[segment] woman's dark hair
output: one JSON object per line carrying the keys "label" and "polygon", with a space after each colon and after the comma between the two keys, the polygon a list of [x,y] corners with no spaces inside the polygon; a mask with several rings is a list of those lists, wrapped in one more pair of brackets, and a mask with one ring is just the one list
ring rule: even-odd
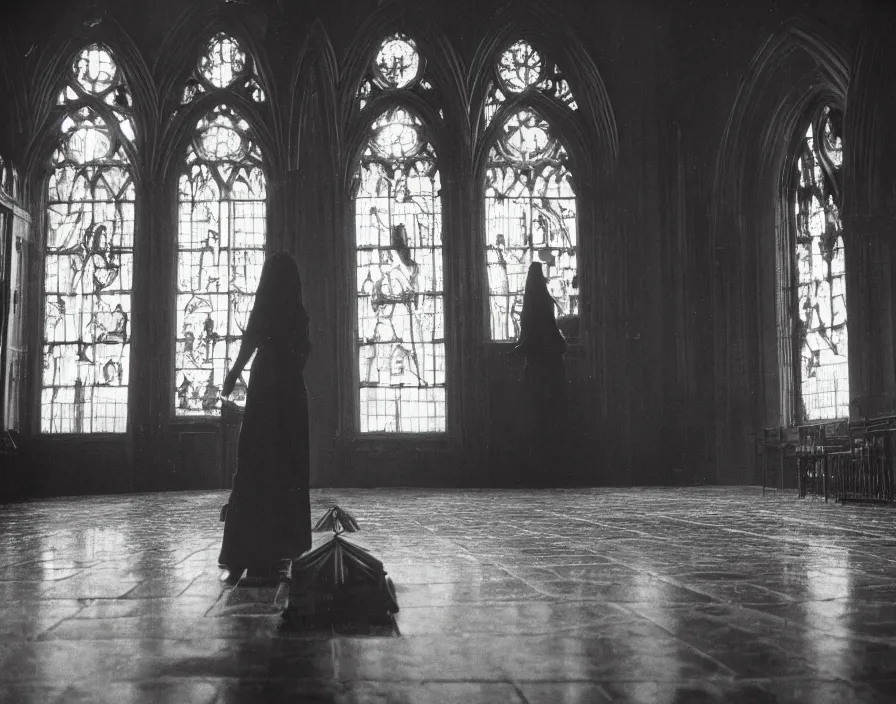
{"label": "woman's dark hair", "polygon": [[529,266],[523,300],[523,308],[520,321],[520,346],[529,348],[540,347],[545,348],[556,347],[561,350],[565,350],[565,341],[557,326],[555,315],[555,302],[548,290],[541,263],[535,262]]}
{"label": "woman's dark hair", "polygon": [[246,332],[260,340],[273,336],[294,334],[295,331],[302,329],[309,320],[303,304],[301,277],[295,260],[285,251],[278,251],[265,260]]}

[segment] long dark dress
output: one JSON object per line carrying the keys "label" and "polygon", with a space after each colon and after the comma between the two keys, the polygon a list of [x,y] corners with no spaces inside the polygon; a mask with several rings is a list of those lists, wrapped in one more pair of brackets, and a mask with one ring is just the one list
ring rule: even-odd
{"label": "long dark dress", "polygon": [[309,351],[308,322],[300,301],[297,310],[291,312],[276,300],[279,294],[270,287],[264,290],[264,272],[255,304],[242,344],[250,350],[257,344],[247,395],[245,411],[238,444],[237,470],[227,510],[219,563],[232,571],[245,568],[267,570],[280,561],[297,557],[311,547],[309,491],[309,434],[308,401],[302,372]]}
{"label": "long dark dress", "polygon": [[523,381],[527,398],[527,410],[524,428],[530,443],[530,478],[534,479],[539,475],[547,476],[549,466],[564,462],[564,444],[568,407],[568,385],[564,361],[566,342],[556,323],[554,312],[554,302],[548,291],[540,263],[533,263],[530,267],[524,297],[519,348],[525,355]]}

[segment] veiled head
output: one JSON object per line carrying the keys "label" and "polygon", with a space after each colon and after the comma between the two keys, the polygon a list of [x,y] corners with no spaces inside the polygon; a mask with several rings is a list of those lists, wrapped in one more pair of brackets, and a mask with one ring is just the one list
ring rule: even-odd
{"label": "veiled head", "polygon": [[252,317],[257,319],[258,328],[262,335],[273,333],[277,329],[291,329],[308,321],[303,303],[301,278],[295,261],[286,251],[279,251],[266,258],[257,290]]}

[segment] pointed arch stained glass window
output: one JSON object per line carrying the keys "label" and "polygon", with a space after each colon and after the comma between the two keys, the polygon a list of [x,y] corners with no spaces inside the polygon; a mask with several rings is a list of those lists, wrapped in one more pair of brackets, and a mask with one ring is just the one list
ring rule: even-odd
{"label": "pointed arch stained glass window", "polygon": [[485,177],[486,247],[492,341],[514,340],[518,338],[524,288],[529,265],[537,260],[542,263],[550,292],[555,302],[557,319],[578,316],[576,199],[566,151],[561,143],[553,136],[550,125],[532,110],[522,109],[506,120],[489,155]]}
{"label": "pointed arch stained glass window", "polygon": [[357,264],[357,348],[360,387],[358,393],[361,432],[388,432],[399,433],[444,432],[446,419],[442,238],[440,179],[434,151],[428,141],[424,124],[414,115],[401,108],[391,108],[375,119],[353,181],[355,212],[355,248]]}
{"label": "pointed arch stained glass window", "polygon": [[[550,123],[527,103],[526,98],[536,94],[553,102],[561,109],[576,110],[577,106],[567,82],[558,68],[545,54],[524,39],[509,45],[498,57],[484,107],[484,124],[494,135],[485,170],[485,252],[489,291],[490,338],[495,341],[518,340],[523,294],[528,267],[537,260],[542,263],[561,329],[567,334],[578,335],[577,214],[575,189],[567,152]],[[501,126],[491,124],[511,97],[518,107],[511,113],[501,112]]]}
{"label": "pointed arch stained glass window", "polygon": [[410,89],[418,85],[428,90],[432,87],[422,76],[424,72],[424,62],[413,40],[402,34],[393,34],[382,41],[356,94],[357,105],[361,110],[367,105],[373,95],[384,91]]}
{"label": "pointed arch stained glass window", "polygon": [[40,430],[46,433],[122,433],[127,427],[128,388],[135,193],[129,151],[134,135],[130,94],[118,67],[108,49],[94,44],[82,50],[74,60],[68,81],[57,102],[65,112],[59,128],[58,146],[52,154],[47,199],[47,234],[44,263],[44,330]]}
{"label": "pointed arch stained glass window", "polygon": [[205,93],[224,90],[236,92],[256,102],[265,102],[265,95],[258,78],[258,68],[253,56],[244,50],[241,45],[235,38],[223,33],[217,33],[206,45],[192,74],[188,79],[184,88],[182,103],[186,104]]}
{"label": "pointed arch stained glass window", "polygon": [[804,421],[824,420],[849,417],[849,401],[848,348],[844,242],[839,206],[840,171],[842,164],[842,146],[837,117],[825,106],[819,116],[807,129],[796,160],[798,180],[793,203],[795,219],[794,257],[797,282],[798,351],[800,367],[799,418]]}
{"label": "pointed arch stained glass window", "polygon": [[577,110],[578,107],[568,81],[556,64],[550,61],[538,50],[527,41],[518,40],[504,50],[498,60],[494,78],[490,87],[485,104],[484,114],[485,126],[490,125],[499,108],[509,97],[522,95],[536,91],[556,101],[570,110]]}
{"label": "pointed arch stained glass window", "polygon": [[[233,109],[222,103],[197,122],[188,148],[178,185],[179,203],[175,402],[176,414],[184,416],[216,414],[220,407],[220,388],[237,354],[253,303],[265,255],[266,221],[266,181],[262,166],[262,155],[252,136],[248,123]],[[244,403],[250,372],[251,362],[243,373],[231,398],[239,404]]]}

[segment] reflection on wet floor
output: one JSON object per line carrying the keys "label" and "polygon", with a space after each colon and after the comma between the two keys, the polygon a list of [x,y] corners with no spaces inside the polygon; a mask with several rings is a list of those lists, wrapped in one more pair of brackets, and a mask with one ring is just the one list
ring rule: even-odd
{"label": "reflection on wet floor", "polygon": [[222,492],[73,498],[0,506],[0,701],[229,702],[245,701],[396,702],[885,702],[896,680],[896,511],[880,507],[827,505],[785,493],[763,497],[754,489],[704,488],[515,491],[331,490],[312,493],[315,517],[335,502],[353,511],[362,527],[351,539],[381,558],[396,586],[401,611],[391,620],[367,623],[287,623],[282,617],[288,585],[221,584],[217,567]]}

